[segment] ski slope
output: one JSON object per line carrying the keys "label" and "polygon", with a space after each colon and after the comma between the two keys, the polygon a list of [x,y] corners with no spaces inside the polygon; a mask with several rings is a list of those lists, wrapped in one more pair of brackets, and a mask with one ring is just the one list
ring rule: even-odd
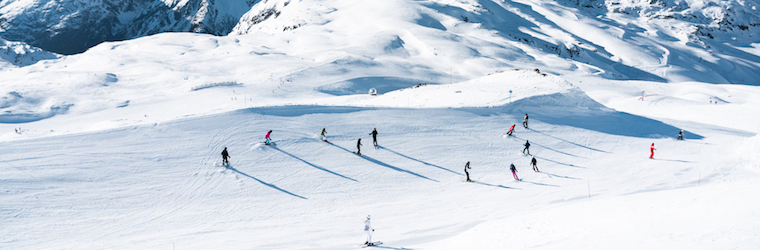
{"label": "ski slope", "polygon": [[[376,240],[384,241],[383,247],[403,249],[502,249],[506,244],[518,248],[581,249],[625,248],[647,241],[647,247],[663,249],[685,247],[696,249],[747,248],[760,243],[758,220],[757,183],[759,164],[746,149],[760,146],[755,133],[685,120],[666,122],[609,109],[568,84],[561,88],[553,81],[537,81],[537,87],[556,90],[491,107],[439,108],[412,108],[308,105],[260,107],[144,125],[3,143],[2,162],[3,245],[13,248],[76,248],[99,249],[169,248],[186,249],[223,248],[246,249],[356,249],[363,241],[363,218],[372,214]],[[528,165],[530,158],[519,152],[527,139],[541,171],[535,174]],[[222,167],[219,152],[226,146],[232,156],[230,169]],[[463,165],[470,160],[473,183],[464,182]],[[523,181],[513,181],[507,168],[514,162]],[[276,147],[259,144],[270,128]],[[377,127],[380,148],[374,150],[369,132]],[[530,129],[519,128],[524,112],[530,112]],[[503,135],[510,124],[519,124],[514,137]],[[673,140],[679,128],[688,131],[685,141]],[[324,126],[331,144],[323,143],[317,135]],[[359,103],[375,97],[379,103],[384,96],[353,96]],[[362,157],[354,154],[357,139],[362,137]],[[655,142],[655,160],[648,159],[648,145]],[[462,93],[488,90],[487,86],[462,89]],[[392,96],[411,89],[386,94]],[[395,102],[386,96],[386,104]]]}

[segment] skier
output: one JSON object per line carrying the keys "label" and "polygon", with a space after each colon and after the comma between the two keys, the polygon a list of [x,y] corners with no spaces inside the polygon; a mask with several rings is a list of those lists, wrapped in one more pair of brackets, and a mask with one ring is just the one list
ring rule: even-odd
{"label": "skier", "polygon": [[509,129],[510,130],[506,133],[509,137],[510,136],[513,134],[515,125],[514,123]]}
{"label": "skier", "polygon": [[367,239],[364,244],[368,246],[371,246],[375,244],[371,241],[372,232],[374,232],[374,230],[371,226],[370,221],[370,216],[368,215],[365,221],[365,226],[364,230],[366,235],[367,235]]}
{"label": "skier", "polygon": [[528,129],[528,120],[529,118],[527,113],[526,113],[524,118],[523,125],[525,129]]}
{"label": "skier", "polygon": [[678,133],[678,138],[676,139],[680,140],[683,140],[683,134],[684,134],[683,130],[680,130],[679,135]]}
{"label": "skier", "polygon": [[531,161],[531,165],[533,166],[533,170],[536,172],[540,172],[538,168],[537,167],[537,161],[535,157],[533,157]]}
{"label": "skier", "polygon": [[326,135],[326,129],[324,128],[322,129],[320,134],[323,141],[326,142],[327,142]]}
{"label": "skier", "polygon": [[377,139],[377,135],[378,133],[375,127],[372,132],[369,134],[372,135],[373,140],[373,144],[376,149],[378,148]]}
{"label": "skier", "polygon": [[514,178],[519,181],[519,179],[516,173],[517,171],[515,165],[512,163],[510,167],[510,169],[512,173]]}
{"label": "skier", "polygon": [[651,154],[650,155],[650,159],[653,159],[654,151],[655,150],[656,150],[654,146],[654,143],[652,143],[650,147]]}
{"label": "skier", "polygon": [[525,148],[522,150],[522,154],[523,152],[525,155],[527,150],[527,154],[530,155],[529,150],[530,144],[528,140],[527,139],[525,145],[524,143]]}
{"label": "skier", "polygon": [[223,158],[223,165],[227,166],[228,168],[229,164],[228,158],[230,158],[230,157],[228,153],[227,148],[226,146],[221,153],[221,154]]}
{"label": "skier", "polygon": [[467,169],[471,169],[470,166],[470,162],[468,161],[465,166],[464,171],[465,172],[467,177],[466,181],[469,182],[471,182],[471,180],[469,176],[469,171],[468,173]]}
{"label": "skier", "polygon": [[271,137],[270,136],[272,132],[272,130],[270,130],[266,133],[265,138],[265,143],[266,145],[270,145],[271,141]]}
{"label": "skier", "polygon": [[361,142],[361,138],[359,138],[357,142],[357,154],[360,155],[361,155],[360,150],[360,146],[362,146]]}

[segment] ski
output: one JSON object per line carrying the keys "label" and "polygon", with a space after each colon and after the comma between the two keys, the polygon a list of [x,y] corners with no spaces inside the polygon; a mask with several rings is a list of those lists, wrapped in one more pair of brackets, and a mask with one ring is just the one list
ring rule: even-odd
{"label": "ski", "polygon": [[362,244],[363,247],[368,247],[377,246],[383,244],[383,242],[379,241],[375,242],[371,242],[366,244]]}

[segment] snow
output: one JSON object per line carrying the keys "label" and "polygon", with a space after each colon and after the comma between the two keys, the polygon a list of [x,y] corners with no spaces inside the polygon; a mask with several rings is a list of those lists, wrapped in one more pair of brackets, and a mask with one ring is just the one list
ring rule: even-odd
{"label": "snow", "polygon": [[[729,42],[714,54],[660,37],[655,25],[640,29],[596,21],[550,2],[430,1],[376,1],[365,5],[357,1],[269,1],[252,9],[276,6],[283,13],[250,28],[239,22],[238,34],[222,37],[184,33],[165,33],[126,41],[103,43],[79,55],[58,56],[27,65],[0,67],[0,246],[13,249],[358,249],[364,240],[363,221],[371,214],[375,240],[385,242],[380,248],[407,249],[619,249],[751,249],[760,244],[759,162],[760,136],[760,88],[745,81],[730,81],[756,75],[758,48]],[[530,171],[530,157],[520,153],[527,139],[541,172]],[[577,57],[550,50],[551,46],[584,47]],[[221,165],[220,152],[226,146],[232,158],[230,169]],[[533,44],[513,41],[506,32],[519,38],[545,37]],[[273,130],[274,147],[261,144],[266,131]],[[523,181],[514,181],[507,168],[514,162]],[[369,132],[377,127],[379,147],[374,149]],[[465,182],[463,167],[469,160],[472,183]],[[319,140],[320,129],[326,128],[329,144]],[[520,127],[525,113],[530,114],[529,129]],[[510,125],[517,124],[514,136],[504,135]],[[362,138],[361,156],[355,155],[357,139]],[[648,158],[651,143],[656,147],[654,159]],[[303,24],[295,29],[282,31],[283,26]],[[377,88],[378,96],[367,95],[369,88]],[[674,139],[684,129],[685,141]],[[658,36],[646,39],[645,31]],[[520,27],[500,26],[512,22]]]}

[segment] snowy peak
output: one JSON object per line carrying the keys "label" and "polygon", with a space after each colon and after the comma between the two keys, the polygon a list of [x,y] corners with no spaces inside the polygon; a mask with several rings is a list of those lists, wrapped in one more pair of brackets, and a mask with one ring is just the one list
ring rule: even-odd
{"label": "snowy peak", "polygon": [[48,52],[21,42],[15,42],[7,41],[1,38],[0,39],[0,69],[2,69],[2,62],[4,62],[21,67],[34,64],[41,60],[44,60],[60,58],[62,56],[57,54]]}
{"label": "snowy peak", "polygon": [[105,41],[124,40],[164,32],[192,32],[225,35],[236,25],[238,20],[253,4],[253,0],[228,0],[224,1],[212,0],[157,1],[153,0],[109,0],[52,1],[48,0],[38,1],[24,0],[22,1],[5,1],[0,3],[0,35],[7,39],[21,41],[47,50],[65,54],[73,54],[83,52],[89,48]]}

